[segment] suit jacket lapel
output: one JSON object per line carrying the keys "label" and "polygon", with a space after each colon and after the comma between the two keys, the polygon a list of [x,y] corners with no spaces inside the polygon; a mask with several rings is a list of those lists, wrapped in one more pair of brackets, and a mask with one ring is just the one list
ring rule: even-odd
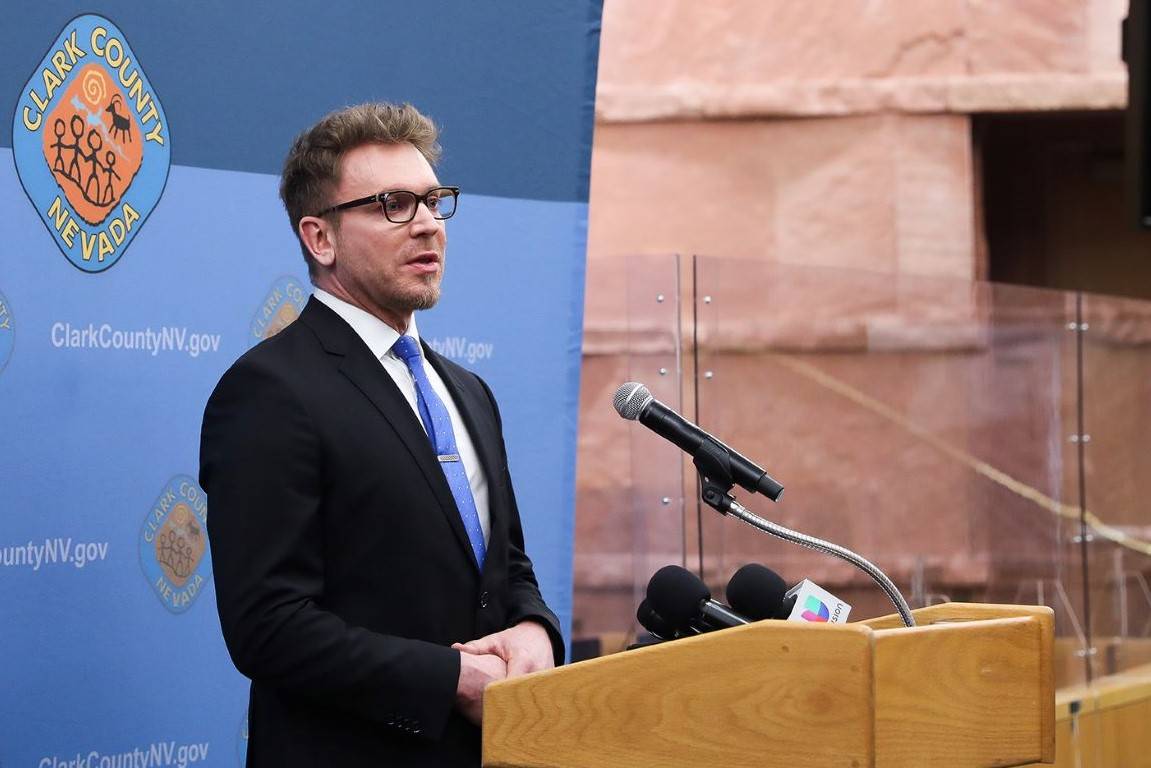
{"label": "suit jacket lapel", "polygon": [[454,499],[427,435],[417,417],[391,377],[356,333],[336,313],[313,297],[309,301],[299,320],[305,322],[315,333],[327,352],[340,357],[338,369],[371,403],[397,434],[424,476],[457,540],[471,562],[476,564],[467,533]]}

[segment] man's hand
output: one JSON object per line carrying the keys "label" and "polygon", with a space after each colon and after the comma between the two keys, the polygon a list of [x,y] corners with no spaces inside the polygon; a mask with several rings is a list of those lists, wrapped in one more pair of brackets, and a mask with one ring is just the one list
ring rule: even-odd
{"label": "man's hand", "polygon": [[460,657],[461,666],[456,695],[456,706],[467,719],[477,725],[482,722],[483,696],[484,690],[489,683],[507,678],[507,665],[500,656],[489,654],[475,654],[461,650]]}
{"label": "man's hand", "polygon": [[526,620],[508,629],[462,644],[455,643],[452,647],[467,654],[494,654],[506,663],[506,674],[508,678],[546,669],[550,669],[555,665],[551,642],[547,631],[537,622]]}

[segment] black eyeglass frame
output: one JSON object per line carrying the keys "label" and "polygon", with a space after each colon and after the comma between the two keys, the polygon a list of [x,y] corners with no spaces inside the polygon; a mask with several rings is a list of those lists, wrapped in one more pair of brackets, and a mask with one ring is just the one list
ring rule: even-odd
{"label": "black eyeglass frame", "polygon": [[[401,224],[408,223],[414,219],[418,208],[422,202],[436,220],[445,220],[454,215],[457,206],[460,189],[458,186],[437,186],[420,195],[408,190],[392,190],[378,193],[362,198],[331,206],[318,212],[315,216],[320,217],[333,212],[375,203],[381,203],[381,211],[386,219],[392,223]],[[389,196],[398,193],[412,194],[416,199],[416,204],[412,207],[412,216],[402,221],[394,221],[387,213],[387,209],[383,204]],[[446,216],[440,216],[428,206],[427,202],[429,197],[435,193],[441,193],[445,190],[451,194],[454,204],[451,213]]]}

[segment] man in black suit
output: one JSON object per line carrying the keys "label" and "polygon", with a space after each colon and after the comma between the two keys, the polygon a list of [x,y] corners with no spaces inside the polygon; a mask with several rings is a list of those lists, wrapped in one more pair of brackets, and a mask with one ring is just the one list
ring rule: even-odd
{"label": "man in black suit", "polygon": [[248,766],[478,766],[483,689],[489,682],[561,664],[564,648],[556,618],[542,600],[524,542],[508,469],[499,413],[491,391],[479,377],[437,355],[419,340],[413,312],[436,304],[444,269],[445,220],[454,213],[458,190],[440,185],[432,166],[439,152],[434,124],[409,105],[365,104],[331,113],[297,139],[285,163],[280,191],[317,289],[296,322],[246,353],[226,372],[207,404],[201,440],[201,483],[209,497],[208,524],[220,616],[227,647],[238,669],[251,678]]}

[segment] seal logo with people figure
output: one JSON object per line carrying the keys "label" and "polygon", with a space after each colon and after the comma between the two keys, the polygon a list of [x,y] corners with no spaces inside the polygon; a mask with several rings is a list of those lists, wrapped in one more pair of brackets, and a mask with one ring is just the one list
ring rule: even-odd
{"label": "seal logo with people figure", "polygon": [[118,261],[163,193],[170,165],[170,145],[167,121],[156,94],[122,32],[102,15],[86,14],[69,22],[45,55],[22,92],[13,118],[13,152],[21,184],[59,247],[72,264],[87,272],[102,272]]}
{"label": "seal logo with people figure", "polygon": [[210,582],[211,572],[206,526],[207,496],[193,478],[187,475],[176,475],[169,480],[145,517],[139,536],[139,548],[141,564],[145,576],[161,603],[172,613],[184,613]]}
{"label": "seal logo with people figure", "polygon": [[307,302],[309,294],[304,288],[300,281],[291,276],[282,276],[274,282],[257,311],[251,323],[251,338],[258,341],[270,338],[285,328],[299,316]]}

